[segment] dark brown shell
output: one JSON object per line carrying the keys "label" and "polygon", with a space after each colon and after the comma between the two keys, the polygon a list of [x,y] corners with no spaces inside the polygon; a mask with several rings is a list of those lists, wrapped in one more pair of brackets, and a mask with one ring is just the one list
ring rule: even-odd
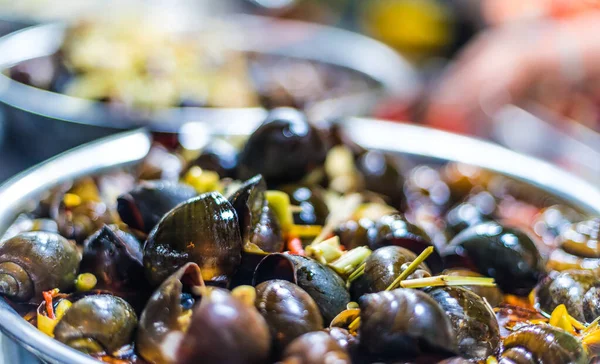
{"label": "dark brown shell", "polygon": [[255,303],[258,310],[265,319],[269,327],[273,341],[273,347],[276,352],[280,352],[291,342],[298,337],[308,332],[323,330],[323,323],[321,314],[314,300],[306,292],[296,285],[287,281],[281,280],[271,280],[259,284],[256,288],[256,299]]}
{"label": "dark brown shell", "polygon": [[331,327],[324,330],[337,342],[339,346],[345,349],[349,352],[352,352],[356,350],[358,345],[358,338],[347,330],[343,328],[339,327]]}
{"label": "dark brown shell", "polygon": [[16,301],[36,303],[42,301],[42,291],[58,288],[62,291],[68,291],[72,289],[79,268],[80,256],[75,245],[58,234],[43,232],[26,232],[0,243],[0,293]]}
{"label": "dark brown shell", "polygon": [[222,289],[215,288],[203,294],[200,303],[194,307],[190,325],[179,346],[177,353],[177,363],[198,363],[199,359],[203,363],[225,363],[258,364],[266,362],[270,352],[271,340],[267,323],[254,307],[249,307]]}
{"label": "dark brown shell", "polygon": [[296,284],[310,295],[316,302],[323,316],[324,322],[329,323],[338,314],[345,309],[350,300],[350,295],[345,285],[345,281],[330,268],[322,264],[311,258],[297,255],[287,254],[270,254],[262,260],[255,270],[253,284],[256,285],[265,281],[276,279],[287,280]]}
{"label": "dark brown shell", "polygon": [[523,327],[506,337],[503,343],[503,351],[500,362],[505,363],[520,362],[515,360],[509,361],[502,361],[502,359],[513,359],[513,354],[518,358],[528,355],[533,358],[535,363],[552,364],[560,364],[564,363],[579,364],[588,364],[590,360],[584,348],[579,340],[562,329],[548,325],[540,324],[538,325],[531,325]]}
{"label": "dark brown shell", "polygon": [[331,363],[342,364],[351,364],[351,360],[349,355],[330,335],[325,332],[319,331],[304,334],[290,343],[283,353],[283,364],[327,364]]}
{"label": "dark brown shell", "polygon": [[194,262],[200,267],[204,280],[225,286],[240,264],[242,247],[237,216],[231,204],[219,193],[211,192],[199,196],[179,205],[165,215],[149,235],[144,248],[144,264],[146,271],[146,276],[153,285],[158,285],[172,273],[188,262]]}
{"label": "dark brown shell", "polygon": [[396,290],[364,295],[359,300],[361,321],[359,331],[361,347],[372,355],[391,359],[408,356],[412,357],[420,354],[435,353],[448,357],[457,355],[457,345],[455,335],[450,321],[443,310],[433,299],[423,292],[411,289],[396,289]]}
{"label": "dark brown shell", "polygon": [[539,309],[547,315],[550,315],[555,308],[561,304],[565,305],[570,315],[582,322],[591,322],[599,316],[600,306],[598,306],[597,290],[600,285],[597,275],[588,270],[569,270],[559,273],[555,272],[542,280],[535,289],[535,302]]}
{"label": "dark brown shell", "polygon": [[[364,274],[351,283],[350,290],[352,297],[356,300],[364,294],[384,291],[398,276],[404,269],[404,265],[412,262],[417,256],[412,252],[407,249],[396,246],[388,246],[375,250],[365,261],[365,267]],[[422,263],[419,268],[424,270],[430,272],[426,264]]]}
{"label": "dark brown shell", "polygon": [[54,329],[54,335],[56,339],[78,350],[91,354],[98,354],[97,348],[101,347],[105,353],[110,354],[123,346],[131,343],[134,331],[137,325],[137,317],[132,307],[124,300],[119,297],[106,294],[84,296],[70,307]]}
{"label": "dark brown shell", "polygon": [[196,191],[190,186],[185,184],[158,180],[156,181],[144,181],[127,193],[118,197],[117,202],[117,210],[122,220],[131,228],[147,233],[151,231],[165,214],[179,204],[197,195]]}
{"label": "dark brown shell", "polygon": [[462,356],[470,359],[479,361],[484,360],[491,355],[497,350],[500,343],[500,329],[495,314],[489,305],[480,297],[474,293],[466,289],[459,287],[439,287],[427,290],[427,293],[439,304],[449,317],[453,327],[457,338],[459,351]]}
{"label": "dark brown shell", "polygon": [[181,296],[184,290],[184,285],[186,291],[193,291],[195,287],[200,287],[204,285],[200,270],[195,263],[187,263],[163,282],[150,298],[140,317],[136,340],[136,347],[141,356],[146,360],[156,363],[167,363],[176,360],[176,347],[166,347],[161,344],[170,337],[182,338],[186,326],[178,319],[182,314],[184,309],[181,304]]}
{"label": "dark brown shell", "polygon": [[280,252],[283,248],[283,242],[282,231],[278,220],[275,214],[269,207],[265,197],[266,184],[262,176],[257,175],[245,182],[229,199],[238,216],[240,228],[240,233],[244,244],[251,243],[257,246],[265,252]]}
{"label": "dark brown shell", "polygon": [[143,256],[140,244],[134,236],[119,229],[116,225],[105,226],[91,236],[84,242],[82,258],[80,265],[80,273],[93,273],[97,279],[96,289],[108,291],[125,299],[137,309],[145,303],[150,291],[144,275]]}

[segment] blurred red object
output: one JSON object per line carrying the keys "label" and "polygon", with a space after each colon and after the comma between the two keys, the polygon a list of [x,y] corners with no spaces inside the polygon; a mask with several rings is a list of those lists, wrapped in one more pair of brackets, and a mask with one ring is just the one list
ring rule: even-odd
{"label": "blurred red object", "polygon": [[593,9],[600,9],[600,1],[596,0],[499,0],[487,0],[482,2],[482,8],[484,17],[489,24],[497,25],[517,20],[536,18],[566,18]]}
{"label": "blurred red object", "polygon": [[404,100],[398,100],[393,98],[389,98],[383,100],[379,102],[375,108],[372,113],[375,118],[394,121],[412,121],[413,119],[412,105]]}

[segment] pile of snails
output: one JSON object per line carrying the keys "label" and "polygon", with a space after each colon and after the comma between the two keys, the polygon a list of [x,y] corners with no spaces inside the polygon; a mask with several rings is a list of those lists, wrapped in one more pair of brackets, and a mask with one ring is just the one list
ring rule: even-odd
{"label": "pile of snails", "polygon": [[451,163],[439,166],[411,165],[411,159],[360,148],[334,127],[316,127],[295,109],[278,108],[245,140],[215,139],[199,152],[156,146],[137,168],[87,177],[58,186],[41,197],[35,209],[19,216],[0,242],[0,293],[27,321],[63,344],[107,362],[138,363],[484,363],[588,363],[598,354],[600,305],[600,219],[589,218],[572,207],[524,183],[474,167]]}

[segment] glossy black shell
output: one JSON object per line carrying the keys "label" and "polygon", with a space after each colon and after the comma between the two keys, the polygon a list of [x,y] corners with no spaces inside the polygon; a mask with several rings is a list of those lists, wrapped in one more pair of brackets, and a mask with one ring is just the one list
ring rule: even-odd
{"label": "glossy black shell", "polygon": [[93,273],[97,279],[96,289],[106,290],[127,300],[137,309],[145,300],[149,294],[149,287],[144,275],[143,254],[140,244],[134,236],[112,225],[105,226],[91,236],[84,242],[82,258],[80,265],[80,273]]}
{"label": "glossy black shell", "polygon": [[324,225],[329,214],[329,210],[324,200],[320,189],[316,186],[300,185],[297,184],[284,186],[280,189],[289,195],[290,201],[292,204],[301,208],[301,212],[295,212],[293,216],[295,224],[304,225]]}
{"label": "glossy black shell", "polygon": [[117,199],[117,210],[122,220],[130,227],[146,233],[150,232],[158,222],[166,213],[177,205],[197,195],[196,191],[190,186],[185,184],[156,180],[158,181],[144,181],[128,193],[121,196]]}
{"label": "glossy black shell", "polygon": [[258,174],[262,174],[269,184],[281,184],[297,182],[313,170],[323,164],[326,156],[327,149],[324,142],[315,127],[308,122],[305,115],[298,111],[290,108],[279,108],[271,111],[264,122],[249,138],[239,157],[239,177],[243,179],[249,178]]}
{"label": "glossy black shell", "polygon": [[533,241],[524,232],[503,226],[496,222],[486,222],[468,228],[455,237],[444,250],[446,262],[450,267],[464,267],[475,270],[486,276],[494,278],[496,282],[503,292],[519,295],[527,295],[536,284],[544,273],[544,264],[539,252]]}
{"label": "glossy black shell", "polygon": [[162,283],[168,276],[186,263],[193,262],[199,265],[204,280],[218,285],[226,285],[239,266],[241,260],[242,244],[236,212],[228,201],[219,193],[211,192],[199,196],[179,205],[165,215],[162,219],[150,233],[144,247],[144,265],[147,279],[154,285]]}

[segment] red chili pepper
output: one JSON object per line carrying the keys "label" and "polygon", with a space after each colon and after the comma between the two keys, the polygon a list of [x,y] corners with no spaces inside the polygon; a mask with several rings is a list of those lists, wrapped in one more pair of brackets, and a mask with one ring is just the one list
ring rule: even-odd
{"label": "red chili pepper", "polygon": [[50,319],[54,319],[56,318],[54,313],[53,302],[53,296],[52,291],[44,291],[43,293],[43,297],[45,301],[47,314]]}
{"label": "red chili pepper", "polygon": [[288,248],[289,252],[296,255],[300,255],[305,256],[305,252],[303,248],[302,242],[299,238],[295,237],[288,239]]}

